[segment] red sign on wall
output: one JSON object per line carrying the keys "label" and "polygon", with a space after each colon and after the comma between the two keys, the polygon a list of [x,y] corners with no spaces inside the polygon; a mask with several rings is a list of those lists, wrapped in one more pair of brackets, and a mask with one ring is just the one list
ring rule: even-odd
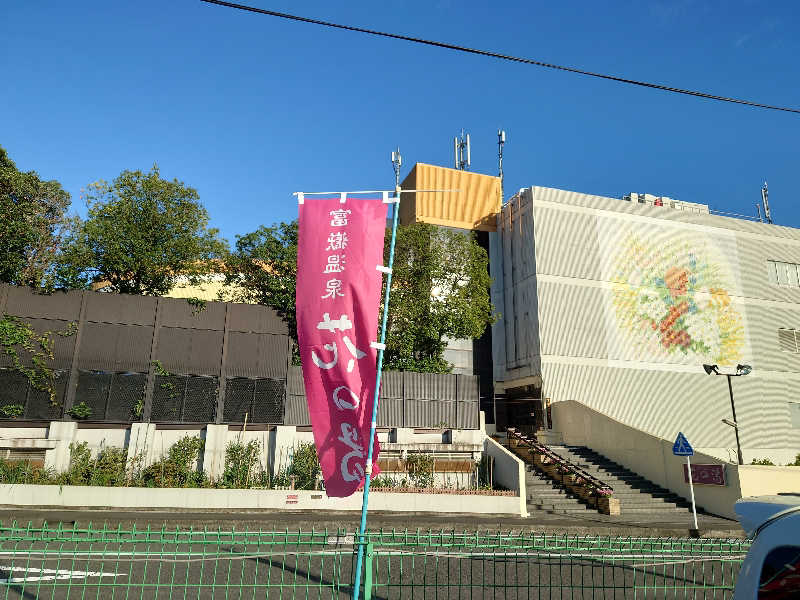
{"label": "red sign on wall", "polygon": [[[720,464],[691,464],[692,474],[692,482],[695,484],[726,486],[725,475],[725,466]],[[689,483],[687,465],[683,464],[684,482]]]}

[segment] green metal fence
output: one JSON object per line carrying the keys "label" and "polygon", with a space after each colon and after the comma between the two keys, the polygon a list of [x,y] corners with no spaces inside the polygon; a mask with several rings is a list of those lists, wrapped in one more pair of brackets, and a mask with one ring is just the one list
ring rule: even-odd
{"label": "green metal fence", "polygon": [[[49,526],[37,527],[13,525],[0,528],[0,598],[240,599],[271,598],[350,598],[354,563],[354,536],[344,531],[313,531],[301,532],[141,529]],[[740,540],[633,538],[501,533],[414,532],[380,530],[367,533],[363,598],[541,598],[556,599],[611,598],[729,598],[749,542]]]}

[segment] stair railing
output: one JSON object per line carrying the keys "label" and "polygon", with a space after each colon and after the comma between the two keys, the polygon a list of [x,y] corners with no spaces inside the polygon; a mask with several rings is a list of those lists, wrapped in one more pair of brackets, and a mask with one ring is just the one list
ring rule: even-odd
{"label": "stair railing", "polygon": [[569,474],[573,474],[584,481],[599,495],[605,496],[613,494],[613,487],[607,483],[595,477],[577,465],[557,454],[545,445],[540,443],[533,438],[522,433],[514,428],[507,428],[507,435],[509,442],[511,448],[522,446],[528,450],[528,452],[538,454],[547,457],[548,461],[557,465],[565,476]]}

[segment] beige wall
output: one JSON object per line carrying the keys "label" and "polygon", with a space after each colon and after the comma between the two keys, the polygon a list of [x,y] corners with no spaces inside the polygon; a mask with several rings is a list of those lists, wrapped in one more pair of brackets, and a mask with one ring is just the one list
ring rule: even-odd
{"label": "beige wall", "polygon": [[789,492],[800,493],[800,467],[787,467],[752,465],[743,465],[738,468],[742,497],[762,495],[774,495]]}
{"label": "beige wall", "polygon": [[[586,446],[655,483],[689,500],[690,496],[689,485],[684,482],[683,469],[686,459],[672,455],[673,441],[656,437],[619,422],[576,401],[565,401],[552,404],[554,429],[562,435],[565,444]],[[717,515],[736,519],[733,504],[740,498],[745,496],[800,492],[800,467],[767,467],[731,464],[706,454],[696,452],[691,460],[695,464],[721,464],[725,465],[726,486],[694,485],[697,506]]]}
{"label": "beige wall", "polygon": [[[186,278],[181,277],[176,284],[166,295],[167,297],[178,298],[196,298],[207,301],[218,301],[223,290],[224,286],[224,275],[220,274],[213,274],[202,277],[202,281],[195,284],[190,284]],[[230,295],[231,290],[224,290]]]}

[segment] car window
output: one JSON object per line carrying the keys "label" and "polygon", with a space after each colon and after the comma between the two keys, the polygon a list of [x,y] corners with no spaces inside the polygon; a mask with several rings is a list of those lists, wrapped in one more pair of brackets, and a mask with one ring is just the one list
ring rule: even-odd
{"label": "car window", "polygon": [[759,582],[758,600],[787,600],[798,597],[798,590],[800,590],[800,546],[779,546],[771,550],[766,557],[762,566]]}

